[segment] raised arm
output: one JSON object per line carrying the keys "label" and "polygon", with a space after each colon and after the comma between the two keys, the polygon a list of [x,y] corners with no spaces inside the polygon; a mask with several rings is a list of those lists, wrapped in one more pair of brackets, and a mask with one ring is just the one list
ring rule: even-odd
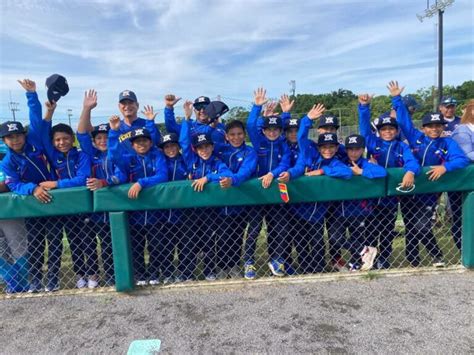
{"label": "raised arm", "polygon": [[174,106],[181,98],[171,94],[165,96],[165,103],[164,114],[165,124],[166,130],[170,133],[174,133],[179,135],[181,130],[181,124],[177,123],[176,120],[174,112]]}
{"label": "raised arm", "polygon": [[36,83],[28,78],[23,80],[18,80],[18,83],[24,88],[26,92],[27,102],[29,110],[29,120],[30,128],[29,126],[28,136],[31,142],[38,147],[42,147],[42,141],[41,137],[42,131],[42,107],[37,95],[36,88]]}
{"label": "raised arm", "polygon": [[323,104],[318,103],[313,106],[306,116],[303,117],[301,121],[297,136],[298,141],[298,145],[300,152],[304,154],[308,149],[311,143],[308,137],[309,131],[312,127],[313,121],[318,119],[324,114],[325,108]]}
{"label": "raised arm", "polygon": [[91,123],[91,112],[97,105],[97,92],[93,89],[89,89],[91,90],[86,91],[84,97],[83,103],[83,107],[81,113],[77,130],[78,134],[90,132],[94,129]]}
{"label": "raised arm", "polygon": [[194,155],[192,150],[191,141],[190,123],[190,119],[185,119],[181,126],[181,131],[179,137],[179,144],[182,150],[182,155],[185,163],[189,172],[190,170],[191,172],[194,161]]}
{"label": "raised arm", "polygon": [[254,104],[249,114],[247,122],[247,129],[249,137],[254,149],[259,149],[260,141],[261,137],[258,125],[258,119],[260,115],[263,106],[268,100],[266,97],[266,90],[263,88],[258,88],[254,93]]}
{"label": "raised arm", "polygon": [[142,113],[146,118],[145,128],[150,132],[152,140],[154,144],[155,145],[159,144],[161,137],[161,135],[159,131],[156,126],[155,121],[157,114],[158,113],[154,112],[153,106],[149,105],[145,105],[143,110]]}

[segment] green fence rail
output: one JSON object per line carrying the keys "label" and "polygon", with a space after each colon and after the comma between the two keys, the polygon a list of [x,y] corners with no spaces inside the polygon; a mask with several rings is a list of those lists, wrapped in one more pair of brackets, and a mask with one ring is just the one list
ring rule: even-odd
{"label": "green fence rail", "polygon": [[[145,189],[137,200],[130,200],[127,195],[130,184],[104,188],[92,193],[85,188],[74,188],[50,191],[54,200],[49,204],[39,203],[33,196],[21,196],[10,193],[0,194],[0,219],[64,215],[97,212],[110,212],[110,220],[112,232],[117,291],[126,291],[134,289],[132,273],[127,211],[137,210],[178,208],[273,204],[282,203],[278,186],[276,181],[267,189],[263,189],[259,180],[253,179],[237,187],[222,189],[216,184],[207,184],[203,192],[195,192],[188,181],[171,182]],[[335,179],[326,176],[312,177],[301,177],[287,184],[291,203],[365,199],[406,194],[396,189],[404,174],[403,169],[389,169],[386,178],[371,180],[358,176],[348,180]],[[474,268],[474,163],[467,168],[447,173],[437,181],[429,181],[426,174],[429,168],[424,168],[422,172],[415,180],[415,189],[409,194],[436,193],[454,191],[465,191],[463,202],[463,237],[462,262],[465,267]]]}

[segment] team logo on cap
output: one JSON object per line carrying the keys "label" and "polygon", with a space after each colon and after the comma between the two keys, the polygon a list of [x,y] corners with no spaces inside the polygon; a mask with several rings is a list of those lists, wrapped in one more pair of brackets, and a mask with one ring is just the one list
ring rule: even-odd
{"label": "team logo on cap", "polygon": [[325,118],[326,123],[332,123],[333,125],[334,121],[334,117],[326,117],[326,120]]}
{"label": "team logo on cap", "polygon": [[439,114],[432,114],[431,117],[431,121],[440,121],[441,119]]}
{"label": "team logo on cap", "polygon": [[357,138],[358,137],[349,137],[349,142],[347,143],[352,144],[356,144],[358,143]]}
{"label": "team logo on cap", "polygon": [[15,123],[11,123],[13,124],[7,124],[8,130],[9,132],[18,130],[18,125]]}
{"label": "team logo on cap", "polygon": [[292,126],[296,126],[297,124],[297,119],[290,119],[289,121],[289,125]]}
{"label": "team logo on cap", "polygon": [[99,125],[98,127],[98,131],[107,131],[107,125],[103,124],[104,125]]}
{"label": "team logo on cap", "polygon": [[324,137],[324,141],[332,141],[332,135],[330,134],[325,134]]}
{"label": "team logo on cap", "polygon": [[203,134],[199,135],[198,136],[198,142],[206,141],[206,136]]}
{"label": "team logo on cap", "polygon": [[383,124],[387,124],[391,123],[391,117],[384,117],[382,123]]}
{"label": "team logo on cap", "polygon": [[270,117],[269,120],[269,124],[277,124],[277,117]]}
{"label": "team logo on cap", "polygon": [[164,136],[163,137],[163,142],[166,142],[171,140],[171,136],[169,134]]}
{"label": "team logo on cap", "polygon": [[122,92],[122,96],[130,96],[130,91],[128,90],[126,90]]}
{"label": "team logo on cap", "polygon": [[207,98],[203,97],[199,97],[198,100],[198,102],[205,102],[206,100],[205,99]]}
{"label": "team logo on cap", "polygon": [[144,130],[142,129],[136,129],[135,132],[135,136],[142,135],[144,135]]}

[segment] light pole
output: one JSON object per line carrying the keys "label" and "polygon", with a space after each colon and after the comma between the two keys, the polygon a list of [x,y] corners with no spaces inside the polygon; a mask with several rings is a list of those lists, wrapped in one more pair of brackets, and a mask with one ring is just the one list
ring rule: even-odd
{"label": "light pole", "polygon": [[68,114],[69,126],[72,127],[71,122],[71,117],[73,116],[72,113],[72,109],[67,109]]}
{"label": "light pole", "polygon": [[438,16],[438,104],[440,104],[443,93],[443,14],[445,9],[449,6],[453,4],[455,0],[435,0],[435,2],[430,8],[429,4],[429,0],[427,2],[427,7],[423,15],[417,14],[416,16],[422,23],[424,18],[429,18],[433,17],[437,12]]}
{"label": "light pole", "polygon": [[296,81],[294,80],[290,80],[289,83],[290,87],[290,91],[291,91],[293,97],[295,97],[296,83]]}
{"label": "light pole", "polygon": [[18,108],[19,103],[17,102],[13,102],[12,99],[11,90],[10,92],[10,100],[8,104],[10,110],[11,110],[13,118],[13,121],[17,121],[16,120],[15,112],[20,110]]}

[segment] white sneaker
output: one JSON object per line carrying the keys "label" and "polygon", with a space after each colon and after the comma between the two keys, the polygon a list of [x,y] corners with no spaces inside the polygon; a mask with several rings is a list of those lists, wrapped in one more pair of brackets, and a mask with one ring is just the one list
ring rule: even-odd
{"label": "white sneaker", "polygon": [[147,281],[145,280],[138,280],[140,281],[136,281],[136,286],[145,286],[147,285]]}
{"label": "white sneaker", "polygon": [[81,277],[77,280],[76,285],[76,287],[80,289],[85,288],[88,284],[88,282],[82,277]]}
{"label": "white sneaker", "polygon": [[99,282],[96,280],[89,278],[87,282],[87,286],[89,289],[93,289],[99,287]]}
{"label": "white sneaker", "polygon": [[371,269],[372,269],[376,255],[377,255],[377,248],[368,246],[365,246],[363,250],[360,254],[362,258],[363,263],[360,269],[362,271],[367,271]]}
{"label": "white sneaker", "polygon": [[149,284],[152,285],[158,285],[160,283],[159,279],[153,279],[149,281]]}

